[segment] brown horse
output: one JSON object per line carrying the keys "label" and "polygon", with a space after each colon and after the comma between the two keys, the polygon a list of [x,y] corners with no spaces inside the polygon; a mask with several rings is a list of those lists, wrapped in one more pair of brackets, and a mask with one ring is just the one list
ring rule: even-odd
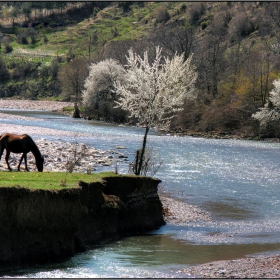
{"label": "brown horse", "polygon": [[20,166],[23,159],[24,157],[25,163],[25,167],[26,171],[29,171],[27,165],[27,153],[32,152],[35,158],[38,171],[41,172],[43,171],[43,167],[44,159],[39,150],[37,146],[33,140],[30,136],[26,134],[20,135],[8,133],[6,133],[0,136],[0,161],[2,156],[4,149],[6,149],[6,155],[5,159],[9,170],[11,171],[12,170],[9,164],[8,160],[11,152],[14,153],[23,153],[20,159],[18,167],[18,171],[20,171]]}

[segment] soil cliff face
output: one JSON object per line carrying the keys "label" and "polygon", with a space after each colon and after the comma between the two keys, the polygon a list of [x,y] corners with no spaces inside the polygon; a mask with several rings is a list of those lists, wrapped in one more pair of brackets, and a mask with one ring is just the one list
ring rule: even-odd
{"label": "soil cliff face", "polygon": [[66,189],[58,191],[46,190],[32,190],[25,188],[0,188],[0,269],[9,268],[22,265],[57,261],[72,256],[76,253],[85,250],[88,246],[127,235],[137,234],[156,229],[165,224],[163,219],[162,206],[157,193],[157,188],[159,180],[143,177],[119,176],[115,177],[106,177],[103,182],[86,183],[82,181],[76,189]]}
{"label": "soil cliff face", "polygon": [[11,265],[15,265],[39,263],[50,261],[56,261],[74,254],[75,250],[74,236],[79,227],[79,221],[82,217],[82,208],[78,198],[80,192],[78,189],[64,190],[56,192],[45,190],[37,190],[35,191],[23,188],[0,188],[0,268]]}
{"label": "soil cliff face", "polygon": [[82,189],[81,199],[83,206],[86,211],[83,215],[83,220],[76,237],[80,244],[86,245],[95,244],[100,241],[105,241],[117,238],[121,236],[136,234],[151,230],[156,229],[165,224],[163,217],[162,204],[159,198],[157,191],[160,180],[144,177],[117,176],[119,177],[104,177],[104,183],[94,183],[90,184],[79,182]]}

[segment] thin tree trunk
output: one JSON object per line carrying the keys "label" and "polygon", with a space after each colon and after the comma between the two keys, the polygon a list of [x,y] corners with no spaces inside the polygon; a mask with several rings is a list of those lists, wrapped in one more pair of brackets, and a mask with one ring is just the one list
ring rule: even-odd
{"label": "thin tree trunk", "polygon": [[136,172],[136,175],[140,175],[143,163],[144,155],[146,146],[148,131],[149,133],[149,127],[147,126],[145,131],[145,135],[144,135],[142,148],[140,156],[139,165]]}
{"label": "thin tree trunk", "polygon": [[137,176],[138,172],[139,160],[139,150],[137,150],[136,154],[135,165],[135,169],[134,174],[136,174]]}

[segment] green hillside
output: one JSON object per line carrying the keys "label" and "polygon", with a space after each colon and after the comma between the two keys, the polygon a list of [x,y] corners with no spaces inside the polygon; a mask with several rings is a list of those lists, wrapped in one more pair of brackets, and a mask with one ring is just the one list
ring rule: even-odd
{"label": "green hillside", "polygon": [[[152,59],[156,45],[163,48],[164,55],[171,56],[176,53],[183,54],[186,58],[193,52],[193,61],[199,74],[196,85],[197,101],[186,100],[183,110],[172,123],[171,130],[185,134],[195,134],[237,135],[241,137],[280,137],[278,121],[265,130],[260,128],[258,122],[250,116],[266,104],[275,79],[279,79],[279,55],[280,23],[279,16],[280,4],[276,2],[61,2],[0,2],[1,11],[0,28],[2,34],[0,68],[0,97],[36,99],[48,99],[80,101],[80,96],[67,81],[67,72],[76,68],[83,69],[83,76],[87,76],[88,65],[109,58],[115,59],[125,65],[127,52],[131,48],[140,55],[147,49]],[[93,118],[94,114],[85,117]]]}

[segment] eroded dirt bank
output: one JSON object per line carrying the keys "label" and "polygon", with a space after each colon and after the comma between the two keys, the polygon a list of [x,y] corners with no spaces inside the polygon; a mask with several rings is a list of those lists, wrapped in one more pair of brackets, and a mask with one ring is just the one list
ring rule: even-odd
{"label": "eroded dirt bank", "polygon": [[45,190],[32,190],[20,187],[16,188],[0,188],[0,275],[2,270],[29,264],[60,261],[84,250],[89,246],[105,241],[114,239],[122,236],[142,233],[151,230],[156,229],[165,224],[163,217],[162,205],[157,192],[159,180],[144,177],[122,176],[104,178],[103,182],[87,183],[81,182],[76,189],[64,189],[59,191]]}

